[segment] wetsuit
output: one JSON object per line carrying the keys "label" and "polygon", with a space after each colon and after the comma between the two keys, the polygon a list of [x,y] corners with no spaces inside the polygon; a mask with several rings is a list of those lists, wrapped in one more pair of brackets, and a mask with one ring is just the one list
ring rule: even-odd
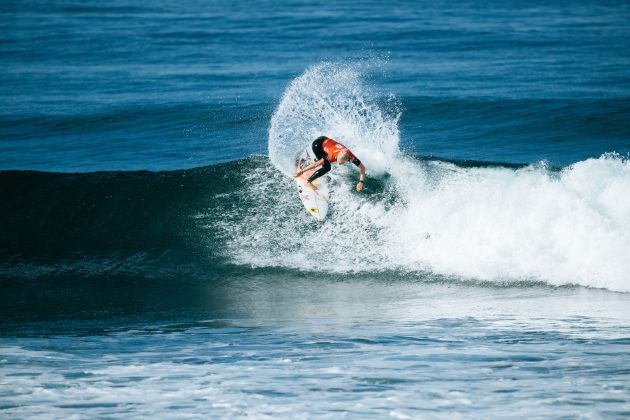
{"label": "wetsuit", "polygon": [[361,165],[361,161],[348,149],[342,144],[334,140],[324,136],[320,136],[312,144],[312,148],[317,160],[324,159],[322,167],[320,168],[309,177],[308,182],[312,182],[316,179],[322,176],[331,170],[331,162],[336,161],[338,154],[344,152],[350,157],[350,161],[358,167]]}

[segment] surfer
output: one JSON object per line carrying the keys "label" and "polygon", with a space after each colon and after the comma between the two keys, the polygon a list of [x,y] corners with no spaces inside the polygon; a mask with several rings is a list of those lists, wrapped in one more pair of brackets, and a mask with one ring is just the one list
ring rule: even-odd
{"label": "surfer", "polygon": [[308,178],[307,182],[310,188],[317,191],[317,187],[312,182],[316,179],[322,176],[331,170],[331,163],[336,161],[338,165],[342,165],[349,161],[358,167],[360,171],[360,178],[356,188],[358,192],[362,190],[364,185],[365,171],[365,167],[357,157],[347,148],[342,144],[332,139],[325,136],[321,136],[312,142],[312,149],[315,155],[318,160],[304,168],[295,172],[295,178],[307,171],[322,166],[321,168],[316,171]]}

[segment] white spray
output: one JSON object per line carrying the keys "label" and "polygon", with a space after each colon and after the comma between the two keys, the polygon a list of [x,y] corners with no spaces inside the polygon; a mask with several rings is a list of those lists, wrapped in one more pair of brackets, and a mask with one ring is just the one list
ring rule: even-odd
{"label": "white spray", "polygon": [[398,152],[398,142],[399,138],[398,121],[400,115],[395,106],[390,114],[386,114],[376,103],[377,98],[372,91],[365,86],[358,68],[360,64],[324,63],[311,68],[290,84],[272,118],[269,133],[269,155],[275,166],[287,175],[292,174],[294,169],[294,156],[304,147],[318,137],[324,135],[334,138],[347,146],[374,169],[382,170],[388,167],[389,159]]}
{"label": "white spray", "polygon": [[630,292],[630,162],[615,155],[608,155],[579,162],[559,172],[537,165],[516,170],[507,168],[465,168],[439,161],[422,162],[399,152],[398,112],[385,112],[377,104],[377,98],[365,84],[355,67],[324,64],[309,69],[289,86],[273,118],[269,132],[269,152],[272,163],[286,175],[292,174],[294,153],[320,135],[327,135],[345,142],[368,167],[368,180],[380,185],[378,193],[357,193],[353,191],[356,168],[334,167],[330,175],[332,194],[330,216],[324,223],[317,223],[302,210],[289,178],[270,168],[260,169],[266,173],[251,175],[269,182],[253,184],[250,193],[261,196],[274,195],[272,214],[250,213],[246,219],[231,228],[235,235],[227,251],[234,262],[261,267],[282,267],[331,272],[386,272],[394,270],[411,273],[431,272],[467,280],[498,281],[504,283],[519,281],[543,281],[553,285],[574,284]]}

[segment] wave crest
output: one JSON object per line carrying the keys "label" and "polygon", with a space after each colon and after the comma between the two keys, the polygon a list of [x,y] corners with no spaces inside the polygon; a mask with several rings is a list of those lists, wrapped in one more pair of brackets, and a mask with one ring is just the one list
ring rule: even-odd
{"label": "wave crest", "polygon": [[400,115],[395,98],[390,95],[387,99],[389,105],[386,109],[379,106],[377,93],[363,82],[364,74],[360,71],[361,64],[351,64],[335,62],[329,62],[313,66],[289,85],[272,117],[269,132],[268,148],[271,162],[285,174],[292,175],[294,168],[294,156],[305,146],[321,135],[325,135],[335,138],[350,148],[374,171],[381,171],[388,167],[391,157],[397,154],[399,138],[398,122]]}

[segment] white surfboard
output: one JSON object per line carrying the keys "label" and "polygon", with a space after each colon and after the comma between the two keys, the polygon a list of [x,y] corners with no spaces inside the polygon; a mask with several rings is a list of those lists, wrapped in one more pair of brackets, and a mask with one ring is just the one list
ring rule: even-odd
{"label": "white surfboard", "polygon": [[[323,221],[327,214],[328,210],[328,189],[325,180],[321,177],[312,182],[317,188],[317,192],[307,185],[308,178],[319,168],[315,168],[305,172],[300,176],[296,178],[297,189],[301,200],[308,213],[318,220]],[[298,155],[296,159],[296,171],[309,165],[315,161],[314,155],[309,144]]]}

